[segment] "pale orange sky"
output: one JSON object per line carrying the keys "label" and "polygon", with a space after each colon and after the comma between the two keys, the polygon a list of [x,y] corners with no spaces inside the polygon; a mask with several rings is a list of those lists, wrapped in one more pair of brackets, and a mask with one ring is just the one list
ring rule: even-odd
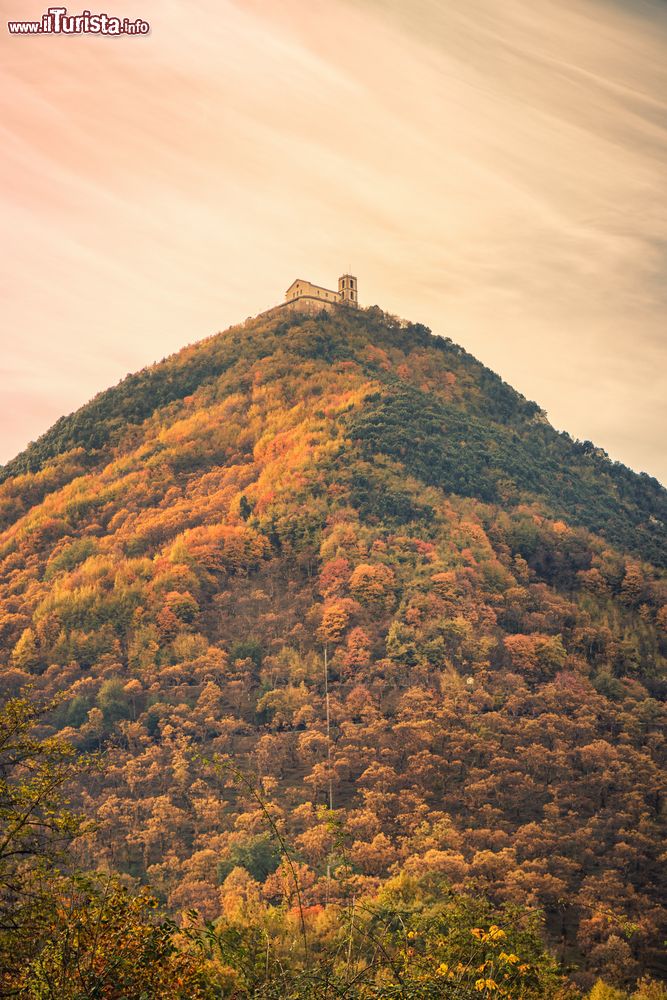
{"label": "pale orange sky", "polygon": [[48,4],[31,0],[0,0],[0,202],[3,224],[0,462],[8,459],[57,419],[127,373],[278,302],[297,275],[331,287],[347,268],[358,274],[361,304],[376,304],[453,338],[546,409],[553,425],[606,448],[613,457],[667,481],[667,460],[662,443],[666,425],[667,67],[667,5],[661,0],[318,0],[105,0],[102,11],[151,22],[148,37],[9,36],[6,20],[39,18]]}

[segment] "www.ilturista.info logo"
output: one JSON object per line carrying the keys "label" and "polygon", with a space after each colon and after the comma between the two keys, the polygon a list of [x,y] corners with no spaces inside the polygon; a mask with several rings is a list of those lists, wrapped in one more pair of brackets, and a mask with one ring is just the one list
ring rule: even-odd
{"label": "www.ilturista.info logo", "polygon": [[150,30],[149,22],[139,19],[132,21],[127,18],[121,18],[103,13],[93,14],[88,9],[77,15],[69,15],[66,7],[51,7],[44,13],[39,21],[8,21],[8,29],[10,34],[72,34],[135,35],[148,34]]}

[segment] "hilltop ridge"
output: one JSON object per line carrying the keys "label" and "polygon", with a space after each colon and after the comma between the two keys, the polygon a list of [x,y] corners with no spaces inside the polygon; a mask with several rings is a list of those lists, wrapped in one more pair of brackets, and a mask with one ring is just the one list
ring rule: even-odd
{"label": "hilltop ridge", "polygon": [[[134,427],[243,364],[249,367],[274,349],[323,362],[357,361],[360,373],[377,381],[380,396],[372,402],[372,413],[361,417],[356,428],[365,441],[393,457],[401,457],[400,435],[418,434],[429,454],[430,470],[409,447],[405,449],[408,470],[416,460],[427,482],[467,496],[510,503],[538,497],[555,515],[565,517],[662,566],[666,559],[667,492],[656,480],[612,461],[590,442],[578,442],[552,429],[542,411],[448,338],[436,337],[425,326],[401,321],[373,307],[361,311],[338,310],[334,315],[273,317],[260,316],[192,345],[104,391],[74,413],[59,419],[45,434],[0,469],[0,480],[41,470],[46,463],[78,448],[85,451],[77,458],[83,468],[96,468]],[[430,365],[428,385],[419,383],[419,371],[410,372],[410,354],[426,350]],[[395,363],[368,350],[372,344],[381,351],[394,351],[397,356]],[[403,419],[411,408],[413,418]]]}

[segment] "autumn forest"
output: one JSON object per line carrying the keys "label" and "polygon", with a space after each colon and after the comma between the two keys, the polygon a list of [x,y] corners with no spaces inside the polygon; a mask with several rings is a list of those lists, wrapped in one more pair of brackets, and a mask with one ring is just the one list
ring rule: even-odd
{"label": "autumn forest", "polygon": [[257,316],[122,381],[58,424],[0,471],[0,995],[41,998],[446,997],[664,1000],[664,670],[667,647],[667,493],[656,481],[613,462],[592,444],[555,432],[542,412],[450,340],[374,309],[341,309],[318,316]]}

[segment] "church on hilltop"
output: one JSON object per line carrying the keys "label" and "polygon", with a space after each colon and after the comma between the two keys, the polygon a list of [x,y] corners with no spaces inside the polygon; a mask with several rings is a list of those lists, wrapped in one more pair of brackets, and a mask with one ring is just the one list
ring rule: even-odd
{"label": "church on hilltop", "polygon": [[295,279],[285,293],[285,301],[261,314],[263,316],[284,311],[294,311],[310,313],[318,313],[323,309],[328,310],[340,305],[354,308],[358,308],[358,284],[356,276],[345,274],[338,279],[338,291],[325,288],[303,279]]}
{"label": "church on hilltop", "polygon": [[357,278],[349,274],[344,274],[338,279],[338,292],[321,287],[303,279],[297,279],[290,285],[285,294],[286,303],[294,302],[304,298],[314,300],[319,303],[326,302],[341,304],[357,307],[358,303],[357,296]]}

